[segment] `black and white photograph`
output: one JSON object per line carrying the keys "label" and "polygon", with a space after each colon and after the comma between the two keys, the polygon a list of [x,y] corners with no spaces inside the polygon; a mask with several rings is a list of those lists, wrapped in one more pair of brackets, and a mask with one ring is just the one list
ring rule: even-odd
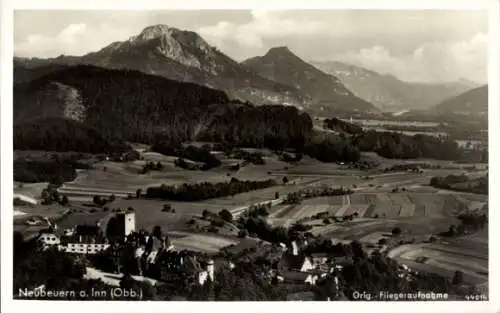
{"label": "black and white photograph", "polygon": [[2,176],[9,174],[9,185],[2,184],[2,229],[2,261],[6,252],[13,268],[1,276],[10,275],[8,290],[11,303],[39,300],[46,302],[82,301],[102,303],[106,301],[257,302],[261,301],[366,302],[488,302],[495,294],[491,291],[489,236],[490,223],[489,174],[489,126],[498,122],[498,92],[493,100],[491,88],[498,89],[498,73],[491,73],[491,46],[491,1],[476,8],[396,8],[265,9],[169,9],[113,9],[13,9],[10,37],[8,72],[2,69],[2,91],[9,89],[12,98],[2,98]]}

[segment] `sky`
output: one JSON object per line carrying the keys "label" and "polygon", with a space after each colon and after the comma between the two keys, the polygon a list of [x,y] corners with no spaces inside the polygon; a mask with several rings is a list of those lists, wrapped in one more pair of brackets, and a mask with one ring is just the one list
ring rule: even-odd
{"label": "sky", "polygon": [[55,57],[61,55],[81,55],[98,50],[115,41],[122,41],[140,33],[148,25],[163,24],[181,29],[194,31],[201,35],[206,41],[237,61],[263,54],[273,46],[286,46],[304,60],[341,61],[364,67],[385,74],[390,74],[407,81],[434,82],[453,81],[464,78],[484,84],[487,80],[487,51],[488,23],[486,10],[462,11],[440,10],[378,10],[254,11],[247,10],[231,11],[227,10],[173,11],[46,11],[16,11],[14,17],[14,55],[24,57]]}

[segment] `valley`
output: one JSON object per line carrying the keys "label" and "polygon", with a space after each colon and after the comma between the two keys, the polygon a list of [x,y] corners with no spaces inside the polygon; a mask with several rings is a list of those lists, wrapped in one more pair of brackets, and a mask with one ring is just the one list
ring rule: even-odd
{"label": "valley", "polygon": [[[77,56],[61,54],[57,57],[14,57],[13,116],[13,169],[14,287],[92,290],[117,285],[139,291],[143,300],[278,301],[293,299],[330,301],[356,300],[355,292],[430,292],[447,294],[459,300],[472,293],[487,294],[489,278],[489,209],[488,84],[461,78],[436,82],[422,69],[408,67],[429,82],[404,81],[393,75],[303,52],[320,49],[288,44],[251,34],[247,38],[245,28],[235,28],[231,44],[213,39],[229,29],[227,20],[214,28],[183,29],[165,24],[142,25],[142,30]],[[252,55],[239,54],[235,60],[226,52],[248,38]],[[423,52],[417,49],[412,55],[415,63]],[[364,58],[372,54],[364,48],[359,51]],[[393,70],[401,74],[406,61]],[[282,28],[293,27],[287,19]]]}
{"label": "valley", "polygon": [[[425,244],[429,237],[445,231],[456,216],[464,211],[480,209],[489,202],[487,197],[465,193],[444,193],[428,185],[432,177],[463,173],[463,167],[449,162],[447,169],[429,169],[422,173],[395,172],[387,173],[376,169],[365,171],[350,169],[343,165],[322,163],[308,158],[293,164],[281,161],[270,150],[261,150],[265,165],[249,164],[235,172],[223,167],[207,171],[189,171],[176,167],[172,157],[150,152],[142,147],[139,160],[130,162],[101,161],[93,164],[92,169],[79,171],[75,180],[62,184],[57,190],[61,196],[67,196],[72,209],[80,212],[79,223],[103,210],[92,205],[94,195],[107,198],[112,195],[117,198],[104,206],[111,210],[130,207],[135,209],[137,228],[150,229],[160,225],[169,235],[176,249],[185,249],[207,253],[216,253],[222,248],[237,245],[244,239],[238,237],[238,228],[223,227],[215,234],[202,229],[206,223],[202,219],[202,213],[206,210],[217,213],[224,209],[232,213],[234,219],[244,216],[252,205],[273,203],[268,210],[267,223],[274,227],[282,226],[289,227],[297,223],[307,225],[313,235],[328,239],[335,243],[357,240],[368,248],[379,245],[379,241],[384,238],[392,239],[391,229],[398,226],[404,231],[398,238],[416,242],[400,245],[389,251],[389,256],[418,271],[427,271],[433,273],[451,273],[455,270],[464,270],[466,282],[479,284],[488,279],[482,274],[477,274],[478,268],[487,274],[486,264],[461,255],[471,246],[468,238],[454,240],[442,239],[439,243]],[[146,191],[148,187],[162,184],[179,185],[200,182],[223,182],[233,178],[254,181],[270,179],[280,181],[287,176],[288,183],[260,190],[196,202],[163,201],[136,197],[136,190]],[[65,208],[58,205],[37,205],[17,208],[24,214],[15,217],[15,227],[29,234],[39,226],[27,227],[21,222],[37,216],[58,219],[58,214],[65,214]],[[299,204],[282,204],[287,194],[309,188],[344,187],[353,189],[352,195],[306,199]],[[46,185],[24,183],[22,187],[15,188],[16,193],[30,194],[40,202],[41,189]],[[139,175],[140,168],[148,161],[162,162],[162,170]],[[477,258],[487,258],[487,249],[479,250],[479,245],[472,253]],[[425,264],[414,261],[421,254],[431,258]],[[162,211],[166,203],[175,209],[175,213]],[[398,160],[383,160],[388,165],[403,162]],[[234,160],[219,156],[224,165]],[[487,243],[487,233],[483,232],[479,239]],[[344,217],[355,215],[355,219],[348,221],[341,221]],[[331,220],[325,225],[325,213]],[[444,253],[438,254],[440,247],[445,247]],[[314,218],[319,214],[324,214],[319,218]]]}

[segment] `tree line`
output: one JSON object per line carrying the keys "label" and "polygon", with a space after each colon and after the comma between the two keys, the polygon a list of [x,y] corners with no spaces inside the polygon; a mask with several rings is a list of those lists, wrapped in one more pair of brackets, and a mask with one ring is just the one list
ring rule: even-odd
{"label": "tree line", "polygon": [[74,163],[66,162],[60,162],[56,160],[36,161],[16,160],[13,165],[14,175],[14,181],[29,183],[42,182],[48,182],[55,185],[60,185],[65,182],[72,181],[77,177],[75,168],[78,166]]}
{"label": "tree line", "polygon": [[[180,160],[184,159],[188,159],[192,161],[205,163],[200,169],[207,170],[217,167],[221,165],[221,161],[211,153],[210,149],[206,147],[198,147],[191,145],[185,147],[180,143],[170,143],[162,142],[160,143],[155,143],[150,149],[154,151],[165,155],[174,156],[180,158]],[[178,165],[186,169],[187,165],[182,166],[185,162],[178,161]]]}
{"label": "tree line", "polygon": [[452,174],[445,177],[440,177],[436,176],[431,178],[430,185],[437,188],[469,192],[481,194],[488,194],[489,189],[488,178],[488,174],[483,177],[475,179],[471,179],[466,175],[454,175]]}
{"label": "tree line", "polygon": [[213,198],[218,198],[222,197],[233,196],[239,193],[248,192],[254,190],[262,189],[271,187],[277,184],[275,180],[253,181],[241,181],[233,177],[229,182],[221,182],[215,183],[205,182],[193,184],[183,184],[179,186],[172,186],[162,185],[158,187],[149,187],[146,191],[145,198],[152,198],[177,201],[200,201]]}

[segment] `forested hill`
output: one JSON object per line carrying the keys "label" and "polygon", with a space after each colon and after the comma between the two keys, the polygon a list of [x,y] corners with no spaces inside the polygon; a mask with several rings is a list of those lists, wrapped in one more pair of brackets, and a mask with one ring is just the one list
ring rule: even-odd
{"label": "forested hill", "polygon": [[[17,84],[14,89],[14,122],[16,123],[47,115],[76,119],[94,128],[104,136],[147,142],[150,136],[162,133],[187,138],[193,131],[195,124],[202,121],[205,115],[219,105],[225,105],[230,101],[224,92],[190,83],[184,83],[130,70],[111,70],[90,66],[78,66],[50,73],[29,83]],[[54,84],[65,87],[55,90]]]}
{"label": "forested hill", "polygon": [[479,87],[463,93],[454,97],[447,99],[436,106],[435,111],[446,114],[453,113],[458,114],[487,115],[488,111],[488,85],[484,85]]}
{"label": "forested hill", "polygon": [[193,140],[202,137],[229,141],[238,144],[251,142],[255,145],[273,144],[284,145],[295,143],[302,143],[312,129],[312,121],[308,115],[302,113],[294,107],[274,106],[254,106],[249,103],[231,101],[224,92],[195,84],[180,82],[131,70],[113,70],[89,66],[75,66],[56,71],[29,82],[16,84],[14,88],[14,124],[22,129],[26,123],[37,123],[33,119],[56,117],[75,120],[95,130],[105,138],[150,143],[160,140],[181,141]]}
{"label": "forested hill", "polygon": [[104,138],[101,134],[94,129],[79,122],[57,117],[47,117],[33,120],[14,126],[13,133],[14,150],[31,150],[54,151],[64,152],[71,151],[90,153],[102,153],[113,154],[126,152],[131,149],[123,141]]}

